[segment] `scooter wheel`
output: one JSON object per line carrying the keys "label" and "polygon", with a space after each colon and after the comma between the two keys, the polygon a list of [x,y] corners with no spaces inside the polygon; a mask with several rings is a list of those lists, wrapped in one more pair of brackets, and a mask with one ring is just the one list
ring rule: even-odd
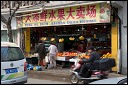
{"label": "scooter wheel", "polygon": [[78,84],[79,80],[75,73],[72,73],[70,76],[70,82],[73,84]]}
{"label": "scooter wheel", "polygon": [[83,83],[84,84],[88,84],[89,82],[87,80],[83,80],[82,84]]}
{"label": "scooter wheel", "polygon": [[100,79],[107,79],[109,77],[102,75],[96,76]]}

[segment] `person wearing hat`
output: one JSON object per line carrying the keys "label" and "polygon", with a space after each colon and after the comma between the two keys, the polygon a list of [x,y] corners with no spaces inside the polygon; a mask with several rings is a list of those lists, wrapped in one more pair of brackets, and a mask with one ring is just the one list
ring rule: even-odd
{"label": "person wearing hat", "polygon": [[50,64],[50,68],[56,68],[56,58],[58,51],[56,44],[55,46],[55,41],[51,41],[51,44],[48,49],[49,53],[49,58]]}
{"label": "person wearing hat", "polygon": [[96,61],[100,59],[100,54],[97,52],[96,52],[94,47],[92,46],[91,46],[87,48],[87,50],[90,54],[90,58],[89,59],[85,59],[81,60],[82,63],[86,63],[87,64],[83,64],[78,74],[78,75],[82,77],[86,77],[86,75],[88,71],[88,69],[89,69],[93,68],[94,64],[94,61]]}

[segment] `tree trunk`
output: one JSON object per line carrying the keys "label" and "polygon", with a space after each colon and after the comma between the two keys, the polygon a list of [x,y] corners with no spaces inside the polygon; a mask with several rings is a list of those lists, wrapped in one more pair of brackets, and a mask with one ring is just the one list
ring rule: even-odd
{"label": "tree trunk", "polygon": [[8,31],[7,32],[9,38],[9,42],[13,42],[12,32],[11,25],[11,21],[8,21],[7,26]]}

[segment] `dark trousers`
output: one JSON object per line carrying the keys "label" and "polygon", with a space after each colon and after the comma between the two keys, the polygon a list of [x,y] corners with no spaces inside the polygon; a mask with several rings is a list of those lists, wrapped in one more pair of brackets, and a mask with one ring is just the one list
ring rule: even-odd
{"label": "dark trousers", "polygon": [[89,63],[87,64],[83,64],[81,68],[80,69],[80,70],[78,74],[79,76],[84,77],[87,75],[88,70],[91,66],[91,64]]}

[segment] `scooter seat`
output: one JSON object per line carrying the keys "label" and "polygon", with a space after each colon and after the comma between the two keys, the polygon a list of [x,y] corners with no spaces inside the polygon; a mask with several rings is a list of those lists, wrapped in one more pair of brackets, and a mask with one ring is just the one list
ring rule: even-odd
{"label": "scooter seat", "polygon": [[100,71],[98,70],[90,70],[93,71]]}

